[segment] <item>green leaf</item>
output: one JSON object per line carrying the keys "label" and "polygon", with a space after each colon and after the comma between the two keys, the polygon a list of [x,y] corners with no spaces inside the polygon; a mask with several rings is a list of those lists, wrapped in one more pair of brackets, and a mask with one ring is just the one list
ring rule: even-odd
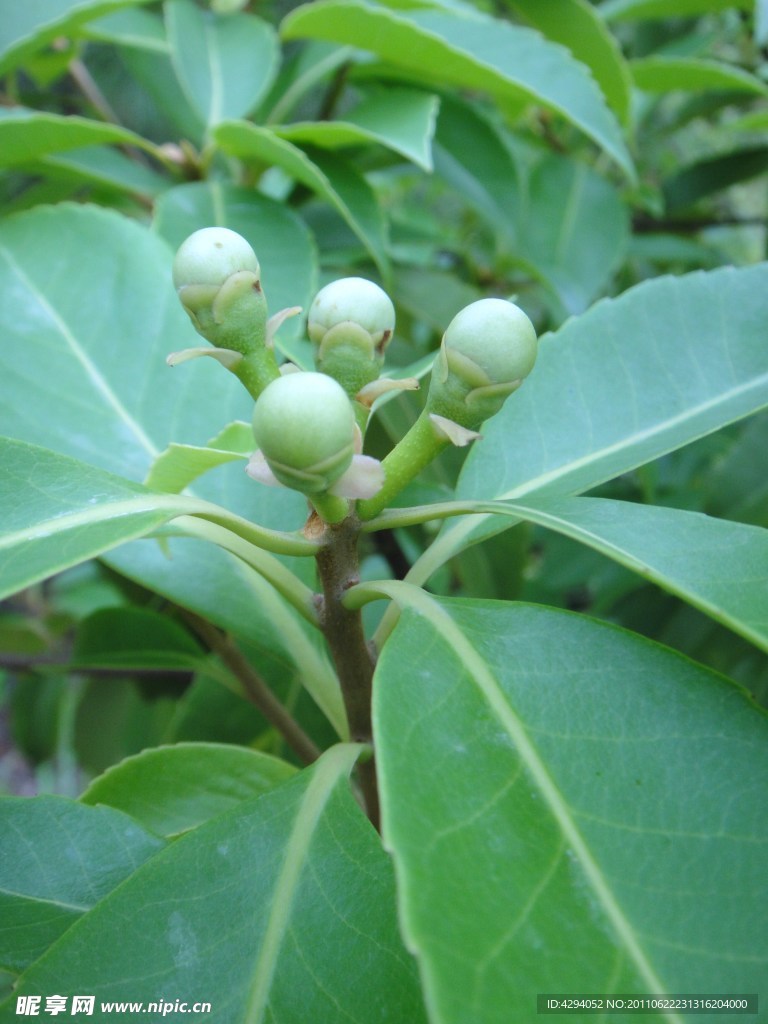
{"label": "green leaf", "polygon": [[664,183],[664,195],[668,213],[688,209],[704,198],[747,180],[763,175],[768,168],[768,146],[739,149],[725,155],[702,160],[680,169]]}
{"label": "green leaf", "polygon": [[[566,323],[556,334],[542,338],[536,367],[527,382],[483,428],[483,439],[471,449],[458,485],[457,498],[520,500],[529,495],[554,496],[582,492],[768,406],[768,350],[764,344],[768,289],[768,263],[743,269],[723,268],[711,272],[661,278],[637,286],[616,299],[601,301],[585,314]],[[418,568],[419,578],[478,536],[478,517],[448,525]],[[485,523],[483,532],[494,532],[498,525]]]}
{"label": "green leaf", "polygon": [[[151,489],[173,493],[181,493],[200,476],[212,469],[224,464],[247,457],[245,453],[211,447],[204,447],[176,444],[172,443],[164,452],[160,454],[150,470],[146,482]],[[251,452],[254,447],[253,436],[249,426]]]}
{"label": "green leaf", "polygon": [[432,171],[431,142],[434,132],[439,100],[435,95],[401,87],[390,87],[384,92],[377,93],[365,99],[350,111],[346,111],[341,120],[327,121],[299,122],[273,128],[278,136],[301,145],[308,144],[330,149],[358,146],[373,142],[378,143],[402,155],[427,171]]}
{"label": "green leaf", "polygon": [[39,447],[3,439],[0,445],[0,470],[4,483],[0,496],[3,527],[0,540],[0,596],[7,596],[69,567],[96,556],[124,542],[146,534],[182,511],[187,499],[157,496],[130,482]]}
{"label": "green leaf", "polygon": [[319,633],[307,627],[282,600],[277,599],[275,590],[265,579],[227,551],[191,537],[170,538],[166,543],[167,552],[154,543],[137,543],[123,546],[106,557],[104,561],[123,575],[191,610],[294,667],[302,684],[332,724],[338,736],[344,738],[348,735],[346,716],[337,678],[330,664]]}
{"label": "green leaf", "polygon": [[70,177],[76,181],[114,189],[136,195],[155,197],[168,188],[168,179],[117,150],[102,146],[87,146],[87,147],[49,155],[42,158],[41,163],[45,169],[46,175],[50,175],[52,171],[60,175]]}
{"label": "green leaf", "polygon": [[[214,505],[190,496],[154,492],[50,450],[9,439],[0,439],[0,467],[9,485],[0,492],[0,513],[4,525],[0,540],[0,565],[4,569],[0,592],[5,596],[126,542],[146,534],[172,519],[183,516],[199,516],[208,521],[197,531],[192,523],[187,524],[191,536],[205,535],[204,526],[212,526],[220,532],[207,535],[214,542],[239,554],[245,562],[259,569],[282,592],[281,577],[301,590],[302,586],[283,564],[261,549],[275,542],[278,553],[311,554],[314,548],[299,536],[267,531]],[[310,591],[305,591],[309,609]]]}
{"label": "green leaf", "polygon": [[747,10],[751,8],[753,0],[606,0],[600,6],[600,14],[607,20],[647,19],[685,17],[737,8]]}
{"label": "green leaf", "polygon": [[38,0],[31,2],[13,4],[4,12],[0,25],[0,75],[17,66],[57,37],[72,34],[83,23],[124,7],[141,3],[148,0]]}
{"label": "green leaf", "polygon": [[[285,205],[249,189],[240,188],[217,181],[183,184],[167,191],[156,204],[154,228],[173,248],[177,248],[189,234],[202,227],[211,226],[229,227],[244,236],[255,250],[260,261],[263,287],[271,312],[297,305],[307,308],[317,288],[317,256],[314,240],[301,218]],[[283,339],[287,339],[290,356],[300,355],[303,351],[297,340],[302,331],[301,318],[291,318],[278,331],[277,348],[281,348]]]}
{"label": "green leaf", "polygon": [[535,165],[529,176],[524,218],[519,230],[519,248],[527,263],[533,266],[537,274],[554,292],[562,308],[561,316],[583,313],[602,291],[623,260],[630,236],[629,209],[614,186],[583,163],[552,154]]}
{"label": "green leaf", "polygon": [[167,55],[170,51],[162,18],[155,14],[139,7],[132,7],[119,10],[89,23],[83,34],[88,38],[115,45],[124,48],[132,48]]}
{"label": "green leaf", "polygon": [[583,617],[539,607],[490,602],[435,600],[403,584],[373,585],[405,605],[399,625],[378,661],[375,691],[375,732],[381,781],[385,843],[394,852],[404,937],[419,959],[430,1018],[443,1024],[486,1024],[533,1019],[537,992],[757,992],[768,961],[764,861],[768,832],[763,804],[768,777],[768,722],[739,689],[720,676],[644,639]]}
{"label": "green leaf", "polygon": [[495,230],[510,239],[515,239],[520,216],[521,196],[521,177],[512,155],[493,123],[474,107],[453,97],[442,97],[434,148],[437,173],[454,187],[462,197],[485,217]]}
{"label": "green leaf", "polygon": [[244,116],[252,110],[268,89],[276,72],[279,55],[276,35],[270,24],[250,14],[219,15],[203,10],[190,0],[174,0],[165,6],[167,28],[172,60],[181,84],[190,101],[209,129],[223,120]]}
{"label": "green leaf", "polygon": [[154,151],[154,146],[134,133],[117,125],[107,124],[73,115],[63,115],[29,110],[22,107],[0,108],[0,166],[11,166],[30,162],[53,153],[104,143],[117,143],[137,146]]}
{"label": "green leaf", "polygon": [[187,670],[202,665],[205,660],[205,653],[188,631],[168,616],[145,608],[128,606],[101,608],[81,621],[77,630],[71,660],[75,667],[137,669],[151,669],[182,668]]}
{"label": "green leaf", "polygon": [[218,1024],[267,1021],[282,1024],[310,1019],[316,1024],[336,1024],[340,1020],[369,1021],[373,1012],[382,1019],[422,1024],[424,1018],[415,968],[399,937],[394,907],[394,885],[389,861],[351,794],[347,777],[360,748],[347,746],[331,749],[316,765],[256,799],[246,801],[180,838],[99,905],[23,977],[13,996],[40,992],[93,993],[97,1000],[209,1000]]}
{"label": "green leaf", "polygon": [[758,78],[738,67],[729,65],[719,61],[697,58],[678,58],[651,56],[632,61],[630,66],[635,85],[640,89],[651,92],[666,92],[674,90],[695,91],[710,89],[744,91],[765,95],[768,90],[768,86]]}
{"label": "green leaf", "polygon": [[520,516],[585,543],[687,601],[763,649],[768,651],[768,531],[757,527],[713,518],[699,513],[593,498],[581,497],[516,503],[511,506]]}
{"label": "green leaf", "polygon": [[561,0],[557,3],[542,3],[537,0],[506,0],[509,6],[552,40],[566,46],[577,59],[589,67],[609,104],[624,125],[629,121],[632,79],[617,40],[606,27],[599,10],[585,0]]}
{"label": "green leaf", "polygon": [[91,806],[104,805],[121,810],[159,835],[172,836],[197,827],[208,820],[248,799],[264,793],[290,778],[297,770],[286,762],[266,754],[227,744],[203,743],[182,743],[177,745],[146,750],[109,769],[90,784],[79,800]]}
{"label": "green leaf", "polygon": [[607,151],[629,176],[633,174],[632,164],[617,123],[589,72],[564,49],[542,38],[537,32],[484,16],[478,12],[437,10],[393,11],[368,3],[345,0],[320,0],[291,12],[281,25],[284,38],[318,38],[354,45],[374,52],[394,65],[431,81],[490,92],[495,98],[537,102],[564,116]]}
{"label": "green leaf", "polygon": [[0,798],[0,962],[7,970],[20,971],[33,962],[76,921],[163,847],[164,842],[121,812],[107,808],[87,808],[59,797],[41,796],[33,799]]}
{"label": "green leaf", "polygon": [[245,122],[232,121],[219,124],[213,131],[214,141],[226,152],[245,160],[277,166],[325,200],[337,211],[364,245],[384,275],[387,267],[385,229],[383,218],[373,190],[356,168],[338,156],[314,150],[307,153],[280,137],[272,130]]}

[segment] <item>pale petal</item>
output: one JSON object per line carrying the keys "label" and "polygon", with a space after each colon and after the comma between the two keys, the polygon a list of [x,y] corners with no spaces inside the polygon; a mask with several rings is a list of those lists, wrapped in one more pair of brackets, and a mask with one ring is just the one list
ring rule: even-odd
{"label": "pale petal", "polygon": [[183,350],[169,354],[166,359],[167,365],[174,366],[201,357],[208,357],[218,360],[226,369],[231,369],[243,358],[242,354],[235,351],[223,348],[213,348],[200,346]]}
{"label": "pale petal", "polygon": [[382,488],[384,481],[384,472],[380,461],[370,456],[360,455],[354,455],[350,466],[340,478],[329,488],[329,493],[341,497],[353,499],[361,498],[365,499],[373,497]]}
{"label": "pale petal", "polygon": [[454,445],[458,447],[462,447],[467,445],[472,441],[481,438],[482,435],[475,431],[470,430],[445,417],[435,414],[430,414],[430,419],[435,427],[439,434],[447,439]]}
{"label": "pale petal", "polygon": [[277,479],[272,472],[266,460],[260,451],[256,451],[249,460],[245,468],[247,475],[258,482],[271,486],[283,486]]}

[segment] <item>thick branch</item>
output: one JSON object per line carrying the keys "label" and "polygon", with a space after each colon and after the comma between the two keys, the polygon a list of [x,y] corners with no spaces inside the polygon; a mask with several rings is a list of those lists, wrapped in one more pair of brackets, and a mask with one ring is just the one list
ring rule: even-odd
{"label": "thick branch", "polygon": [[[376,660],[365,639],[360,610],[350,611],[343,606],[342,600],[349,588],[359,582],[358,542],[359,524],[351,517],[340,524],[327,527],[326,543],[316,557],[323,590],[322,628],[330,649],[339,677],[350,729],[350,739],[371,745],[373,737],[371,712],[373,675]],[[379,828],[379,802],[374,758],[358,764],[358,775],[368,815],[375,827]]]}

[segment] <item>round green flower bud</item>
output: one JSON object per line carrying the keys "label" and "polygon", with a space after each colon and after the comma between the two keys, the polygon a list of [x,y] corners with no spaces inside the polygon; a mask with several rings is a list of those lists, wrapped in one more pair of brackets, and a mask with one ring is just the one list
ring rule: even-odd
{"label": "round green flower bud", "polygon": [[376,347],[383,346],[391,337],[395,323],[395,311],[391,300],[381,288],[373,282],[357,277],[351,277],[335,281],[321,289],[313,301],[309,311],[308,328],[311,341],[321,343],[327,331],[345,322],[355,323],[365,330]]}
{"label": "round green flower bud", "polygon": [[245,354],[263,344],[266,324],[266,304],[261,290],[259,262],[251,246],[242,236],[226,228],[210,227],[197,230],[185,240],[177,251],[173,266],[173,280],[180,300],[197,331],[214,345]]}
{"label": "round green flower bud", "polygon": [[378,378],[383,360],[384,350],[393,333],[395,322],[394,306],[384,291],[374,283],[358,277],[351,277],[332,282],[320,291],[311,305],[308,318],[308,332],[311,340],[317,345],[316,362],[318,369],[339,381],[350,396],[357,394],[365,385]]}
{"label": "round green flower bud", "polygon": [[233,274],[239,271],[250,271],[258,278],[260,274],[260,266],[254,250],[244,238],[230,229],[219,227],[208,227],[196,231],[185,240],[177,251],[173,266],[173,281],[177,289],[190,285],[219,287]]}
{"label": "round green flower bud", "polygon": [[349,398],[338,383],[326,375],[312,372],[296,372],[281,377],[269,384],[258,399],[253,418],[253,429],[256,442],[270,469],[280,483],[309,495],[326,492],[350,466],[354,452],[356,426],[354,413]]}
{"label": "round green flower bud", "polygon": [[535,329],[526,314],[513,303],[499,299],[488,298],[474,302],[460,311],[447,327],[433,370],[427,406],[429,411],[453,421],[468,429],[474,429],[500,409],[506,399],[532,370],[537,356],[537,339]]}

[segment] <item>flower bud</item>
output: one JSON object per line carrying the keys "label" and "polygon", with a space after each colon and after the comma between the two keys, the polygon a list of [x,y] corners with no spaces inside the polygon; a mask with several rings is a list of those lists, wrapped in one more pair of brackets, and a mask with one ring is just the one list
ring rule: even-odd
{"label": "flower bud", "polygon": [[269,384],[258,399],[253,419],[253,429],[256,442],[269,468],[280,483],[308,495],[323,493],[328,490],[351,465],[355,449],[356,428],[355,417],[349,398],[338,383],[326,375],[312,372],[298,372],[285,375]]}
{"label": "flower bud", "polygon": [[259,262],[252,248],[242,236],[226,228],[211,227],[197,230],[184,241],[177,252],[173,267],[173,278],[177,293],[196,330],[216,347],[230,349],[245,355],[263,346],[266,332],[266,304],[261,288]]}
{"label": "flower bud", "polygon": [[391,300],[379,286],[362,278],[352,277],[336,281],[323,288],[314,299],[309,311],[308,330],[310,338],[316,345],[316,364],[318,369],[340,382],[347,394],[353,397],[367,384],[378,378],[383,361],[384,350],[393,333],[395,322],[395,312]]}
{"label": "flower bud", "polygon": [[498,412],[506,399],[532,370],[537,354],[537,339],[534,327],[524,312],[513,303],[500,299],[488,298],[471,303],[456,315],[446,330],[433,369],[427,403],[428,411],[473,431],[484,421]]}

